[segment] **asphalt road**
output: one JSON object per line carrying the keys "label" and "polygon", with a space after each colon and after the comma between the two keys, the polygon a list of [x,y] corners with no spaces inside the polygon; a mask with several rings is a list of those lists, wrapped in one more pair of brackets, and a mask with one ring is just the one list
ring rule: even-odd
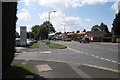
{"label": "asphalt road", "polygon": [[[88,71],[88,73],[86,72],[87,74],[91,74],[91,72],[89,72],[93,67],[107,70],[114,71],[116,72],[117,71],[119,66],[118,66],[120,63],[118,59],[118,55],[119,49],[118,51],[118,46],[117,44],[107,43],[91,43],[87,44],[71,41],[73,42],[67,42],[59,41],[54,42],[57,43],[65,45],[69,48],[65,49],[50,50],[50,49],[46,51],[42,51],[38,49],[33,49],[25,51],[22,53],[16,53],[19,55],[14,58],[16,59],[33,60],[51,61],[57,62],[61,62],[68,63],[77,73],[81,75],[81,71],[79,71],[79,67],[81,69],[85,72],[86,71]],[[111,73],[107,75],[103,75],[104,71],[99,75],[103,74],[102,76],[106,77],[112,77],[111,74],[112,75],[115,73]],[[96,70],[93,70],[94,72],[92,73],[96,74],[96,71]],[[86,79],[86,77],[89,78],[89,76],[84,76],[84,73],[83,74],[83,75]],[[88,66],[89,66],[92,68],[84,68]],[[97,70],[99,73],[102,70]],[[90,75],[94,77],[97,75]],[[117,73],[114,77],[117,77]],[[96,77],[98,78],[101,77],[101,76]],[[85,67],[82,66],[86,65],[85,66]]]}
{"label": "asphalt road", "polygon": [[119,50],[118,48],[118,44],[108,43],[93,43],[87,44],[76,42],[57,42],[55,43],[60,43],[64,45],[67,45],[69,50],[71,51],[68,53],[72,53],[74,54],[72,57],[72,55],[67,58],[70,58],[71,56],[71,59],[73,62],[86,64],[90,64],[100,66],[114,69],[118,69],[118,65],[120,65],[120,61],[119,63],[120,60],[117,59],[119,59],[118,56],[119,56],[118,54]]}

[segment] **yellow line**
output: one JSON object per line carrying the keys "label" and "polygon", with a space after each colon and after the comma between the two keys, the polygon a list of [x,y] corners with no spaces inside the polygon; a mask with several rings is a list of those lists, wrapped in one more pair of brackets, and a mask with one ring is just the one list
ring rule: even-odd
{"label": "yellow line", "polygon": [[86,64],[82,64],[85,66],[96,68],[102,69],[105,70],[114,72],[119,73],[120,71],[120,70],[118,70],[110,68],[103,67],[94,65]]}

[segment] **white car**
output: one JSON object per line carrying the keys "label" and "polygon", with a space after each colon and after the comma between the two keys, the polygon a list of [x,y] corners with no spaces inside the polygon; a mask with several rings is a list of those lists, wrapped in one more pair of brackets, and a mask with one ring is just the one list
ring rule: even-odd
{"label": "white car", "polygon": [[[35,42],[31,41],[33,40],[27,39],[27,46],[29,46],[33,44]],[[20,42],[20,38],[16,38],[15,43],[16,41],[16,46],[21,46]]]}

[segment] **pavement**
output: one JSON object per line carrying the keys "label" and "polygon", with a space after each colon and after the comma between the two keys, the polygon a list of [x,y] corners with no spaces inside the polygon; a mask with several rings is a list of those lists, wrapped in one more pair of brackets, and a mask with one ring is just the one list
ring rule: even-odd
{"label": "pavement", "polygon": [[[29,60],[25,59],[26,60],[22,59],[14,59],[15,62],[24,64],[32,67],[36,69],[38,73],[38,75],[43,77],[44,78],[49,80],[50,79],[66,79],[64,80],[68,79],[71,80],[69,79],[74,80],[89,80],[87,79],[94,80],[99,80],[97,79],[104,80],[108,79],[111,80],[118,80],[118,75],[119,77],[118,73],[111,71],[99,68],[92,67],[88,65],[79,64],[69,63],[63,61],[47,60],[49,61],[45,60],[31,60],[27,59]],[[32,50],[34,49],[21,48],[23,47],[16,48],[18,52],[19,51],[23,51],[24,54],[24,50],[25,52],[40,51],[49,51],[50,49],[43,43],[39,43],[40,45],[41,46],[37,49]],[[32,77],[28,75],[27,79],[28,78],[30,78]],[[22,54],[22,53],[18,53],[21,54]],[[18,54],[17,52],[16,54]],[[26,52],[25,54],[27,54]]]}

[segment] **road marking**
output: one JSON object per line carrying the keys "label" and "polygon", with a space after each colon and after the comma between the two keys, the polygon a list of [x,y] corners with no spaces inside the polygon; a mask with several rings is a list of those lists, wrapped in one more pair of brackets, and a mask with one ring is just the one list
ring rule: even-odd
{"label": "road marking", "polygon": [[28,53],[24,51],[23,51],[22,53]]}
{"label": "road marking", "polygon": [[112,60],[111,61],[111,62],[116,63],[118,63],[116,61]]}
{"label": "road marking", "polygon": [[106,59],[104,60],[108,61],[110,61],[112,60]]}
{"label": "road marking", "polygon": [[38,65],[36,66],[39,72],[52,71],[52,69],[48,64],[44,64],[42,65]]}
{"label": "road marking", "polygon": [[102,60],[108,61],[113,63],[120,64],[120,63],[119,63],[116,61],[111,60],[106,58],[101,57],[91,54],[84,52],[74,49],[73,49],[69,47],[67,48],[77,53],[88,55]]}
{"label": "road marking", "polygon": [[42,53],[52,53],[49,51],[45,51]]}
{"label": "road marking", "polygon": [[120,70],[112,69],[113,68],[108,68],[100,66],[93,65],[89,64],[82,64],[82,65],[90,67],[96,68],[104,70],[110,71],[118,73],[120,72]]}

